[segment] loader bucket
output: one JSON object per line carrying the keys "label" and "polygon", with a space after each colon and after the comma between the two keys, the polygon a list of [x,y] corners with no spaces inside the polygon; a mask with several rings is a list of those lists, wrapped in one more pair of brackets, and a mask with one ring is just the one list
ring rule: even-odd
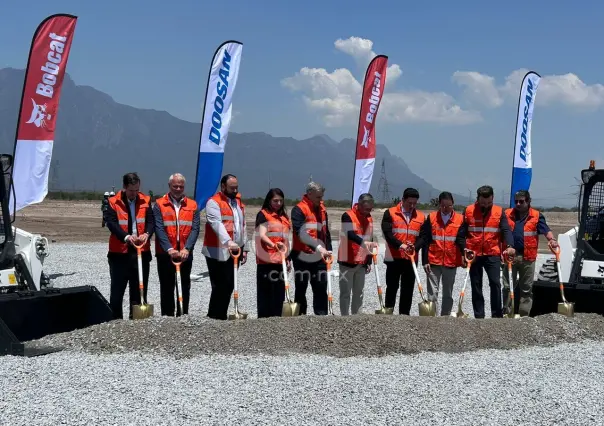
{"label": "loader bucket", "polygon": [[[574,313],[596,313],[604,316],[604,286],[599,284],[587,284],[565,283],[564,288],[565,296],[568,302],[574,303]],[[562,302],[559,285],[559,282],[534,281],[533,286],[533,302],[530,315],[531,317],[558,312],[558,304]]]}
{"label": "loader bucket", "polygon": [[24,291],[0,295],[0,355],[33,356],[59,351],[63,348],[52,347],[40,348],[28,347],[27,342],[53,334],[67,332],[110,321],[113,319],[112,311],[107,301],[95,286],[80,286],[67,288],[51,288],[38,291]]}

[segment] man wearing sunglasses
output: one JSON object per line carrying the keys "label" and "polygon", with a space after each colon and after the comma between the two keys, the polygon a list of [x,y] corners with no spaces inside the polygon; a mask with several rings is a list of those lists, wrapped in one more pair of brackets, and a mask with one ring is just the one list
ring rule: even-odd
{"label": "man wearing sunglasses", "polygon": [[[513,234],[514,240],[515,257],[512,270],[515,300],[514,312],[522,316],[529,316],[532,305],[532,288],[535,272],[535,266],[538,252],[539,240],[539,235],[544,235],[550,246],[555,249],[558,245],[542,213],[531,207],[531,200],[529,190],[518,190],[515,195],[515,207],[506,209],[505,214]],[[503,307],[507,306],[509,302],[509,276],[507,262],[503,261],[502,265],[503,271]]]}

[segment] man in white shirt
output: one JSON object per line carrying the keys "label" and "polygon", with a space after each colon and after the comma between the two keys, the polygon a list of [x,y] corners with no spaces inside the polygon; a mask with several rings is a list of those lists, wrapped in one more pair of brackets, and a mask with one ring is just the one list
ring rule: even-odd
{"label": "man in white shirt", "polygon": [[229,306],[234,287],[234,267],[233,258],[229,252],[230,248],[241,248],[241,255],[238,260],[239,265],[246,264],[248,249],[247,230],[245,220],[245,206],[238,191],[238,182],[237,177],[231,174],[227,174],[220,180],[220,191],[209,199],[205,207],[207,221],[205,225],[204,241],[202,252],[206,259],[212,289],[209,303],[208,314],[209,318],[226,320]]}

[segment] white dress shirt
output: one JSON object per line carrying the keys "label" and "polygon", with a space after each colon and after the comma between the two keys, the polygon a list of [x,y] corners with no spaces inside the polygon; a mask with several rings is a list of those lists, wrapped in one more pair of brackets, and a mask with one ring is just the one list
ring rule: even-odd
{"label": "white dress shirt", "polygon": [[132,201],[128,200],[131,218],[131,225],[130,234],[135,237],[138,236],[137,229],[136,212],[135,214],[136,199]]}

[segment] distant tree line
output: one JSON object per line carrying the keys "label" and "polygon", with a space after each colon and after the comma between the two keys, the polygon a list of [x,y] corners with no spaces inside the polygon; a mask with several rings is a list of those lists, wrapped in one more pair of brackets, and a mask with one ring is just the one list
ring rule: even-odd
{"label": "distant tree line", "polygon": [[[49,191],[46,198],[52,200],[85,201],[102,201],[105,192],[81,190],[83,191]],[[346,208],[350,206],[350,200],[334,200],[328,199],[324,201],[326,207]],[[533,206],[539,210],[546,212],[578,212],[577,207],[569,208],[555,206],[549,208]],[[429,203],[418,203],[417,208],[421,210],[433,210],[438,208],[438,198],[432,198]],[[244,198],[243,202],[248,205],[261,206],[264,200],[261,196],[253,198]],[[396,197],[389,203],[376,202],[375,208],[388,208],[400,203],[400,197]],[[286,199],[286,206],[293,206],[298,203],[301,199]],[[454,205],[454,211],[462,212],[466,205]],[[147,192],[155,200],[164,194],[157,195],[152,191]]]}

